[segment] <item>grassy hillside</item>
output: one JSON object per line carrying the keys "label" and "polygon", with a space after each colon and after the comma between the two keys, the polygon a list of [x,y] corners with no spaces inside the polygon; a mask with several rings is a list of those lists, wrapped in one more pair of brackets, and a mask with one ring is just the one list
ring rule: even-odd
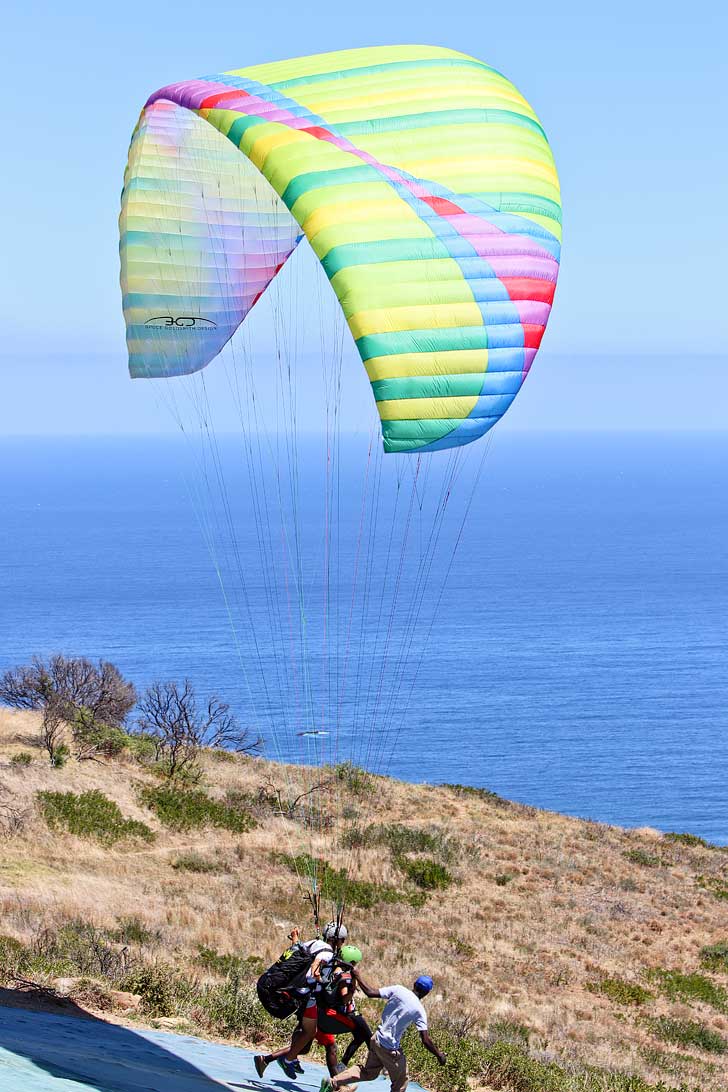
{"label": "grassy hillside", "polygon": [[471,1086],[520,1091],[632,1092],[679,1087],[715,1092],[728,1086],[728,852],[690,837],[618,829],[513,804],[484,791],[409,785],[344,768],[329,772],[327,786],[308,806],[282,818],[274,794],[291,801],[305,776],[256,758],[205,755],[203,783],[192,794],[166,791],[158,776],[131,756],[51,767],[37,744],[35,715],[0,711],[0,983],[5,1001],[41,985],[113,1018],[180,1025],[214,1037],[279,1044],[287,1031],[264,1016],[250,991],[258,972],[278,954],[292,925],[311,928],[295,869],[312,855],[328,863],[331,885],[345,866],[358,877],[346,919],[371,981],[408,981],[424,970],[437,979],[429,1010],[452,1063],[442,1072],[410,1044],[416,1074],[442,1092]]}

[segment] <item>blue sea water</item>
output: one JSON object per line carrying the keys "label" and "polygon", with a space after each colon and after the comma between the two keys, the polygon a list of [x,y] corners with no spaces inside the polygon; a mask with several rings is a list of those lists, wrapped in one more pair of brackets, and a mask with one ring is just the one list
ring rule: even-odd
{"label": "blue sea water", "polygon": [[[414,652],[419,673],[404,665],[387,723],[392,730],[377,756],[391,774],[415,781],[448,781],[488,787],[512,799],[610,823],[689,831],[728,844],[728,436],[716,434],[505,434],[495,436],[442,597],[438,598],[451,558],[451,541],[424,574],[422,615],[406,607],[419,587],[407,562],[400,573],[402,613],[376,607],[386,536],[373,545],[367,614],[350,607],[351,574],[357,566],[362,440],[345,445],[337,490],[337,517],[349,536],[336,555],[336,571],[325,587],[336,628],[327,637],[336,654],[327,660],[319,645],[324,618],[320,574],[311,576],[307,600],[313,703],[320,701],[325,676],[348,677],[338,711],[354,736],[372,716],[381,719],[393,677],[368,670],[383,655],[382,630]],[[156,678],[188,676],[203,693],[214,689],[252,723],[261,685],[268,694],[267,716],[287,723],[276,753],[294,758],[292,741],[306,721],[291,714],[292,695],[307,687],[290,663],[301,657],[300,635],[287,666],[279,662],[286,634],[270,631],[270,593],[281,596],[283,584],[262,567],[258,528],[250,507],[236,501],[239,469],[230,471],[228,497],[235,540],[221,561],[222,587],[205,540],[211,529],[190,497],[202,479],[191,477],[180,440],[136,437],[125,439],[13,439],[0,442],[0,669],[58,650],[111,659],[141,687]],[[302,489],[301,536],[314,555],[322,537],[314,487]],[[244,610],[228,580],[233,567],[248,580]],[[372,754],[350,739],[351,754],[364,760]],[[307,468],[304,450],[301,472],[318,481],[321,467]],[[390,518],[392,497],[383,495],[381,519]],[[393,552],[389,579],[396,582],[400,555]],[[460,501],[471,497],[472,461]],[[222,462],[234,457],[221,442]],[[414,523],[421,507],[417,484]]]}

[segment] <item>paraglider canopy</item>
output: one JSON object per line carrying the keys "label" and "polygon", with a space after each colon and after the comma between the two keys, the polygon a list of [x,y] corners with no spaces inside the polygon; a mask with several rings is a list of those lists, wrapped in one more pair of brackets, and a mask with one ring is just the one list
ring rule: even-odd
{"label": "paraglider canopy", "polygon": [[328,276],[369,377],[380,417],[385,451],[431,451],[465,444],[484,434],[510,406],[530,368],[548,319],[558,272],[560,225],[559,184],[547,138],[533,110],[510,82],[493,68],[461,53],[439,47],[401,46],[350,50],[263,65],[170,85],[152,95],[143,110],[131,142],[121,210],[121,274],[131,374],[136,377],[169,377],[198,371],[221,351],[305,234]]}

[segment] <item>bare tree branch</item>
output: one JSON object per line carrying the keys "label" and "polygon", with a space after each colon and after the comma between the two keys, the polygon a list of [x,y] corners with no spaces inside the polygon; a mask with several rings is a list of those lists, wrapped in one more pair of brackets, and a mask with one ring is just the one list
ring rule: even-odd
{"label": "bare tree branch", "polygon": [[182,683],[173,682],[155,683],[148,688],[139,702],[138,731],[154,740],[157,759],[164,762],[169,777],[189,776],[198,774],[198,760],[203,747],[221,748],[251,754],[259,751],[262,740],[239,725],[227,704],[212,695],[202,712],[198,707],[196,696],[189,680],[185,679]]}

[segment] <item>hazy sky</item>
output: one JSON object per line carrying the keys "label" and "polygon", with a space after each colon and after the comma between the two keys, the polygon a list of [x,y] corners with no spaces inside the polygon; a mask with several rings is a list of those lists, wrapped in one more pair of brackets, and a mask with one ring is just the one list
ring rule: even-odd
{"label": "hazy sky", "polygon": [[12,3],[2,28],[6,46],[3,133],[3,238],[0,432],[124,432],[168,427],[142,384],[128,381],[118,280],[117,208],[129,137],[147,94],[170,81],[265,61],[339,48],[401,42],[439,44],[470,52],[506,73],[534,105],[549,135],[562,181],[565,229],[562,274],[542,357],[503,427],[728,427],[728,326],[725,281],[728,240],[724,210],[728,157],[725,139],[725,47],[728,25],[722,4],[614,0],[609,5],[523,0],[516,5],[457,0],[444,6],[420,0],[375,0],[352,6],[333,0],[198,3],[132,0],[111,6],[89,3]]}

